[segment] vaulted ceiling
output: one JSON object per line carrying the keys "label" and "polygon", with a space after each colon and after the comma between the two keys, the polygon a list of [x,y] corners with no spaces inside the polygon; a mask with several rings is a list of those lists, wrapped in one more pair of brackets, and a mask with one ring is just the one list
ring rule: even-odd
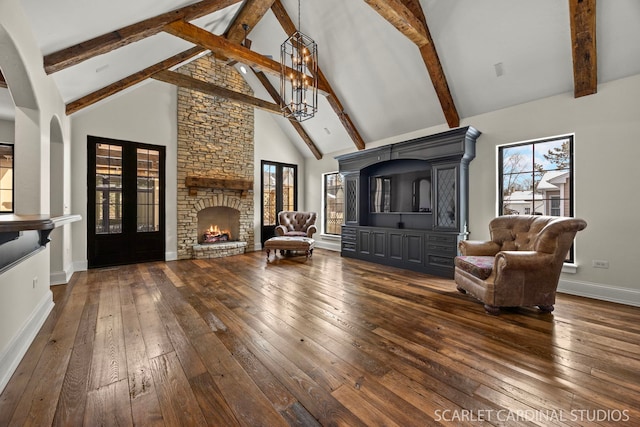
{"label": "vaulted ceiling", "polygon": [[[274,112],[274,119],[305,156],[321,157],[327,153],[345,149],[364,148],[368,143],[438,125],[457,127],[465,118],[565,92],[577,97],[595,95],[600,83],[640,73],[640,3],[636,0],[597,1],[593,0],[482,0],[302,0],[300,12],[297,0],[216,0],[188,1],[150,0],[95,2],[22,0],[23,5],[44,58],[43,69],[54,78],[70,115],[154,79],[212,93]],[[273,87],[278,87],[280,45],[298,25],[298,12],[302,31],[318,42],[321,94],[317,116],[300,124],[290,122],[275,112]],[[245,75],[256,96],[243,98],[206,83],[185,79],[170,70],[209,51],[238,69],[243,63],[254,69]],[[0,118],[12,118],[12,101],[0,74]],[[246,34],[243,24],[247,24],[250,50],[242,46]]]}

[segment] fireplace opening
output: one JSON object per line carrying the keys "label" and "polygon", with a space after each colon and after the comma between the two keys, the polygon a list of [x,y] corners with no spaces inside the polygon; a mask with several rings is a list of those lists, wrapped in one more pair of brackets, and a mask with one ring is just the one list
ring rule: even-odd
{"label": "fireplace opening", "polygon": [[211,207],[200,210],[197,214],[198,244],[212,244],[239,240],[240,222],[240,212],[236,209],[225,207]]}

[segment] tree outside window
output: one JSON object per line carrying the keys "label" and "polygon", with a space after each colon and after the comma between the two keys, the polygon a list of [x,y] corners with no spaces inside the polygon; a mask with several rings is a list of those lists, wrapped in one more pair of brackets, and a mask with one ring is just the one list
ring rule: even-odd
{"label": "tree outside window", "polygon": [[344,195],[342,174],[335,172],[329,173],[323,175],[323,182],[324,216],[323,225],[325,234],[341,235],[341,226],[344,221]]}
{"label": "tree outside window", "polygon": [[14,194],[13,162],[14,150],[13,145],[0,143],[0,213],[12,213],[13,211],[14,202],[13,198]]}

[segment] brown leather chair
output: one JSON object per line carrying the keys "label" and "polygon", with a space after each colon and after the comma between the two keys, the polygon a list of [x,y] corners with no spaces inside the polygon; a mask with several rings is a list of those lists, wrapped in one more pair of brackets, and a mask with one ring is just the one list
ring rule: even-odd
{"label": "brown leather chair", "polygon": [[288,211],[281,211],[278,215],[278,225],[275,230],[277,236],[290,236],[311,237],[317,230],[315,223],[317,215],[316,212]]}
{"label": "brown leather chair", "polygon": [[487,312],[496,315],[500,313],[500,307],[513,307],[536,306],[543,312],[551,312],[554,308],[556,291],[563,264],[577,232],[584,229],[587,225],[584,220],[575,218],[525,215],[508,215],[495,218],[489,224],[491,241],[462,241],[459,245],[461,256],[456,257],[454,279],[458,290],[463,293],[468,293],[482,301]]}

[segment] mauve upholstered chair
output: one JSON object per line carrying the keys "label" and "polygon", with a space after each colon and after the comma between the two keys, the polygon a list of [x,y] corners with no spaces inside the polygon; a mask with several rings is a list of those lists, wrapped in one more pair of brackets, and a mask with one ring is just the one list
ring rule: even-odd
{"label": "mauve upholstered chair", "polygon": [[278,225],[275,230],[277,236],[296,236],[313,238],[311,237],[317,230],[315,223],[317,216],[316,212],[288,211],[281,211],[278,215]]}

